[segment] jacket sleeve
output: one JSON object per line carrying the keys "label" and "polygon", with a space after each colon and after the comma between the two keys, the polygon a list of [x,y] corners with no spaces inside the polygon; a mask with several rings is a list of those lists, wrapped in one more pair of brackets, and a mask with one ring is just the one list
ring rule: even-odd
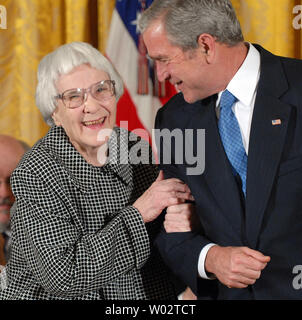
{"label": "jacket sleeve", "polygon": [[[158,235],[155,242],[163,259],[176,276],[177,275],[186,285],[188,285],[196,295],[199,284],[202,280],[198,274],[198,261],[200,253],[203,247],[211,242],[203,234],[202,230],[199,232],[184,232],[166,233],[163,227]],[[160,169],[163,170],[165,179],[172,178],[177,178],[185,182],[187,180],[179,166],[175,164],[174,153],[170,146],[169,149],[157,136],[156,138],[157,147],[159,151]],[[167,127],[163,120],[164,106],[157,114],[155,122],[155,128],[159,130]],[[169,161],[165,161],[167,156]]]}
{"label": "jacket sleeve", "polygon": [[49,187],[49,183],[41,178],[19,167],[12,176],[12,185],[16,200],[16,210],[12,217],[12,224],[15,238],[20,251],[26,261],[36,280],[45,290],[54,295],[71,298],[77,296],[86,294],[94,290],[98,290],[104,285],[135,268],[140,268],[148,259],[150,252],[150,241],[145,225],[138,211],[133,206],[128,206],[119,211],[103,228],[92,234],[87,233],[77,228],[65,203],[70,200],[63,197],[64,193]]}
{"label": "jacket sleeve", "polygon": [[[163,227],[162,228],[156,239],[155,243],[164,261],[173,272],[177,276],[187,285],[188,285],[196,295],[198,291],[198,284],[200,283],[201,279],[198,274],[198,261],[200,253],[203,247],[211,242],[201,234],[203,233],[189,232],[183,232],[167,233]],[[170,171],[168,172],[166,168],[163,168],[164,170],[165,177],[178,177],[172,175]]]}

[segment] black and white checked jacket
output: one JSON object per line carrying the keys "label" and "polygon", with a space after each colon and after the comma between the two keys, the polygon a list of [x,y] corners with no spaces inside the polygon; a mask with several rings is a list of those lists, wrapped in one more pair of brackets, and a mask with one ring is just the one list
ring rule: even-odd
{"label": "black and white checked jacket", "polygon": [[[8,287],[0,293],[0,299],[66,299],[70,300],[83,299],[174,299],[175,295],[165,267],[159,255],[151,245],[153,236],[159,228],[160,220],[145,225],[138,211],[130,205],[154,182],[158,172],[154,165],[138,164],[117,164],[110,161],[102,167],[95,167],[87,163],[72,145],[62,128],[53,126],[45,137],[40,140],[23,158],[11,177],[11,184],[16,200],[15,210],[12,214],[12,246],[11,259],[7,265]],[[110,150],[119,154],[119,151],[139,147],[148,153],[149,147],[147,143],[129,141],[127,130],[115,128],[118,139],[110,139]],[[124,163],[128,156],[123,151],[122,158]]]}

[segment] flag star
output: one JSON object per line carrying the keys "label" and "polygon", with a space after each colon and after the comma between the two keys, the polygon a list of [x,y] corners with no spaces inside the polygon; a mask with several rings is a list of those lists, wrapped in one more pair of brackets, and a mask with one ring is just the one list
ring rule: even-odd
{"label": "flag star", "polygon": [[131,23],[131,25],[136,25],[136,33],[139,34],[140,33],[139,30],[138,25],[138,21],[141,15],[141,12],[137,11],[137,16],[135,21],[134,19]]}

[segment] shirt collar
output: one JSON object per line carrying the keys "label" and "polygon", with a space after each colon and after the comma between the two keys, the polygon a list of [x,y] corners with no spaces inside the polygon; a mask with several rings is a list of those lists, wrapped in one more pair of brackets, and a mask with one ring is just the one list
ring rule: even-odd
{"label": "shirt collar", "polygon": [[[256,48],[250,43],[246,43],[249,45],[249,50],[247,55],[243,63],[235,75],[229,83],[226,89],[232,93],[242,104],[248,107],[251,105],[253,97],[258,85],[260,74],[260,54]],[[219,104],[222,91],[218,94],[217,105]]]}

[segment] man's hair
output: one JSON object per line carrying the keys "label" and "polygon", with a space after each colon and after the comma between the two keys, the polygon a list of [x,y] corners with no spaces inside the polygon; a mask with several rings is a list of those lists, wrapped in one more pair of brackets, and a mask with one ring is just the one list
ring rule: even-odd
{"label": "man's hair", "polygon": [[198,38],[201,34],[206,33],[212,35],[218,42],[233,46],[244,40],[239,22],[233,7],[229,0],[154,0],[150,7],[144,11],[139,20],[139,28],[142,33],[154,22],[159,19],[162,21],[169,40],[172,44],[180,47],[184,50],[193,49],[198,47]]}
{"label": "man's hair", "polygon": [[115,89],[116,99],[118,100],[123,93],[123,81],[113,66],[106,57],[105,57],[96,49],[88,43],[80,42],[73,42],[59,47],[54,51],[45,56],[41,61],[38,68],[38,82],[36,90],[36,103],[46,122],[49,126],[53,124],[52,114],[58,105],[55,97],[58,93],[55,84],[60,76],[70,73],[75,68],[86,63],[93,68],[101,70],[105,72],[109,75],[110,79],[115,81]]}

